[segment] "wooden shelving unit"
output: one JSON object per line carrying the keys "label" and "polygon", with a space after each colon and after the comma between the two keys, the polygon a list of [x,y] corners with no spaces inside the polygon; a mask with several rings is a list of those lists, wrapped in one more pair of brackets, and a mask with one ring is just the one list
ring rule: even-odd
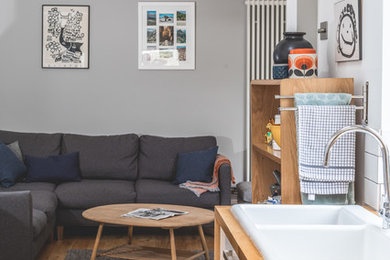
{"label": "wooden shelving unit", "polygon": [[317,79],[295,79],[273,80],[255,80],[251,82],[251,162],[252,184],[252,203],[257,203],[265,200],[270,194],[270,185],[276,182],[271,172],[278,169],[282,174],[282,181],[281,185],[282,193],[282,204],[301,204],[297,159],[295,115],[294,111],[281,111],[281,151],[275,151],[269,146],[264,143],[267,123],[278,112],[278,107],[294,107],[294,99],[283,99],[279,101],[274,98],[275,95],[292,96],[296,93],[324,93],[328,92],[337,93],[354,93],[354,86],[353,79],[349,78],[321,78]]}
{"label": "wooden shelving unit", "polygon": [[254,150],[259,153],[263,156],[275,162],[280,164],[281,162],[281,151],[274,150],[271,146],[264,143],[264,142],[262,143],[253,143],[252,146]]}

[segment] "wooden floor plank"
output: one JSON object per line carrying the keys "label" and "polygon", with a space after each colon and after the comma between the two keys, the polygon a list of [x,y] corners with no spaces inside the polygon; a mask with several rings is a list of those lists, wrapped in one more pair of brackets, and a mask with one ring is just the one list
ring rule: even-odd
{"label": "wooden floor plank", "polygon": [[[68,249],[92,249],[96,238],[96,232],[90,232],[87,234],[67,234],[65,229],[64,237],[62,241],[47,242],[46,246],[42,250],[37,260],[63,260],[67,253]],[[137,232],[137,228],[134,228],[133,245],[164,248],[168,249],[170,248],[169,231],[159,229]],[[200,240],[198,230],[196,229],[182,230],[175,230],[176,249],[180,250],[201,250],[202,246]],[[103,232],[103,233],[99,247],[100,250],[106,250],[127,243],[128,239],[127,231],[120,233],[114,232],[114,234],[107,232]],[[213,236],[207,235],[206,236],[207,245],[211,251],[213,248]]]}

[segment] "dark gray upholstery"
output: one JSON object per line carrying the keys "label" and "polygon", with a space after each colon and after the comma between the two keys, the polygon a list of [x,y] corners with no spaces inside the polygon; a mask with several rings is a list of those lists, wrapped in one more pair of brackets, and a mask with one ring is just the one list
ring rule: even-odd
{"label": "dark gray upholstery", "polygon": [[31,190],[29,191],[39,190],[54,191],[56,186],[56,185],[52,183],[42,182],[35,182],[29,183],[23,182],[19,182],[15,184],[15,185],[8,188],[2,187],[0,185],[0,192],[5,191],[18,191]]}
{"label": "dark gray upholstery", "polygon": [[219,191],[220,197],[220,205],[231,205],[231,178],[232,170],[229,164],[222,164],[219,169],[219,183],[220,193]]}
{"label": "dark gray upholstery", "polygon": [[154,136],[143,136],[139,139],[135,134],[112,136],[87,136],[75,135],[14,133],[0,130],[0,142],[9,143],[18,140],[23,153],[35,156],[42,157],[61,153],[80,152],[80,166],[83,179],[79,182],[66,182],[58,185],[40,182],[28,183],[20,182],[9,188],[0,188],[0,233],[5,235],[8,239],[0,239],[0,259],[31,260],[37,256],[47,240],[55,225],[72,226],[97,226],[96,222],[90,221],[82,217],[82,212],[86,209],[107,204],[128,203],[155,203],[185,205],[212,209],[216,205],[223,205],[230,204],[231,168],[226,163],[219,168],[219,184],[220,192],[207,192],[198,197],[190,191],[171,184],[175,176],[175,166],[178,153],[196,151],[206,149],[216,145],[215,137],[166,138]]}
{"label": "dark gray upholstery", "polygon": [[0,240],[0,259],[25,260],[29,260],[33,259],[32,254],[33,227],[32,224],[32,203],[31,196],[29,191],[20,191],[18,192],[0,192],[0,230],[2,237]]}
{"label": "dark gray upholstery", "polygon": [[211,136],[180,138],[168,138],[155,136],[143,135],[140,139],[139,166],[139,177],[143,179],[173,180],[175,176],[175,166],[178,153],[189,152],[207,149],[216,145],[216,138]]}
{"label": "dark gray upholstery", "polygon": [[56,208],[57,210],[58,201],[55,193],[51,191],[47,191],[41,190],[42,191],[35,190],[31,192],[32,200],[32,204],[34,209],[37,209],[45,213],[49,219],[55,218]]}
{"label": "dark gray upholstery", "polygon": [[63,135],[62,152],[63,153],[79,152],[80,166],[81,174],[83,178],[95,179],[110,179],[133,180],[137,179],[137,168],[138,144],[139,140],[137,135],[133,134],[110,136],[88,136],[69,134]]}
{"label": "dark gray upholstery", "polygon": [[33,237],[36,238],[44,229],[47,224],[47,221],[48,219],[45,213],[40,210],[32,208],[32,217],[33,233]]}
{"label": "dark gray upholstery", "polygon": [[135,202],[135,198],[136,196],[134,186],[134,182],[130,181],[116,180],[91,180],[85,179],[80,182],[75,182],[63,183],[57,186],[55,192],[59,201],[61,208],[78,209],[86,209],[92,207],[109,204],[122,203],[130,203]]}
{"label": "dark gray upholstery", "polygon": [[171,204],[193,206],[205,208],[212,208],[216,205],[218,205],[220,200],[220,196],[218,192],[209,192],[202,194],[199,198],[192,192],[188,190],[179,187],[167,181],[141,179],[136,181],[137,200],[136,198],[137,203],[154,203]]}
{"label": "dark gray upholstery", "polygon": [[64,226],[97,226],[98,224],[97,222],[91,221],[86,219],[82,217],[82,213],[85,209],[63,209],[59,208],[57,211],[57,222]]}
{"label": "dark gray upholstery", "polygon": [[15,141],[18,141],[23,155],[30,155],[40,157],[45,157],[53,155],[60,155],[60,150],[62,134],[54,134],[32,133],[23,133],[7,131],[0,131],[0,142],[7,144],[9,144]]}
{"label": "dark gray upholstery", "polygon": [[45,227],[41,232],[38,237],[35,237],[32,242],[32,255],[34,259],[36,258],[47,241],[54,229],[55,225],[55,219],[49,219],[48,222]]}

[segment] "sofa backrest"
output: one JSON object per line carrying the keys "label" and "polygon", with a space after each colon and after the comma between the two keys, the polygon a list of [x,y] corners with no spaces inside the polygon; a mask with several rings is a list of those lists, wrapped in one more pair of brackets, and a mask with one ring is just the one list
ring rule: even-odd
{"label": "sofa backrest", "polygon": [[89,136],[70,134],[64,134],[62,144],[62,153],[79,152],[79,158],[81,174],[83,178],[96,179],[110,179],[133,180],[137,179],[137,159],[138,155],[139,139],[137,135],[133,134],[106,136]]}
{"label": "sofa backrest", "polygon": [[55,134],[33,133],[22,133],[18,132],[4,131],[0,130],[0,142],[7,144],[18,141],[23,155],[28,155],[41,157],[45,157],[53,155],[59,155],[61,150],[61,142],[62,134]]}
{"label": "sofa backrest", "polygon": [[170,138],[146,135],[142,135],[140,139],[139,166],[139,178],[144,179],[173,180],[175,176],[175,168],[178,153],[197,151],[207,149],[216,146],[216,138],[212,136],[177,138]]}

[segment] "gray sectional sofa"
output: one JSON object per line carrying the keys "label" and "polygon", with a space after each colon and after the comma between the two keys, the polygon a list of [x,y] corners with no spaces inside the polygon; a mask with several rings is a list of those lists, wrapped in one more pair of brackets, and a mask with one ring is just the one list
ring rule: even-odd
{"label": "gray sectional sofa", "polygon": [[75,152],[79,152],[81,182],[50,183],[42,182],[34,182],[30,183],[20,182],[9,188],[0,188],[0,234],[9,234],[0,240],[0,259],[34,259],[56,227],[77,226],[97,225],[81,216],[82,211],[88,208],[101,205],[119,203],[156,203],[186,205],[212,209],[216,205],[230,205],[231,167],[227,164],[222,165],[219,170],[219,180],[220,192],[208,192],[198,197],[190,191],[179,187],[171,183],[175,176],[175,168],[177,153],[194,151],[206,149],[216,145],[215,137],[207,136],[203,137],[169,138],[145,135],[139,137],[134,134],[130,134],[110,136],[87,136],[71,134],[57,134],[23,133],[0,131],[0,142],[7,144],[18,141],[23,154],[41,157]]}

